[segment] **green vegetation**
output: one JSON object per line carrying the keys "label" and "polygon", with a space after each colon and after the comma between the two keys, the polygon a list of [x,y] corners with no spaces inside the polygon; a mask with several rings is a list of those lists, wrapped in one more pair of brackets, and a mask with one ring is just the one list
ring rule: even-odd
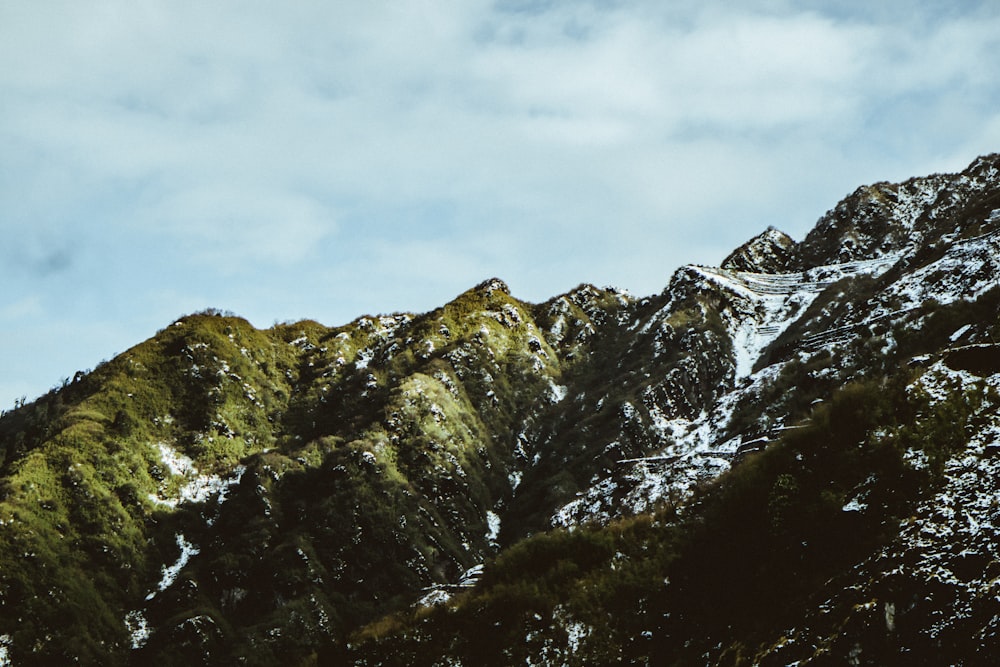
{"label": "green vegetation", "polygon": [[[265,665],[308,659],[316,646],[389,612],[405,609],[424,586],[451,581],[495,551],[484,516],[510,499],[518,433],[531,413],[548,404],[564,369],[558,348],[582,356],[589,341],[579,334],[602,305],[585,300],[571,306],[578,341],[554,340],[534,320],[536,310],[512,298],[500,281],[488,281],[427,316],[366,317],[334,330],[306,320],[257,331],[244,320],[212,311],[185,317],[146,342],[0,419],[0,519],[9,537],[0,544],[0,634],[9,633],[15,663],[63,662],[180,664],[207,659]],[[129,634],[139,617],[158,630],[149,636]],[[183,571],[165,579],[165,567],[189,557]],[[180,540],[198,553],[183,557]],[[588,297],[608,301],[598,290]]]}
{"label": "green vegetation", "polygon": [[[419,610],[365,627],[327,657],[350,660],[362,657],[371,665],[430,665],[438,655],[452,655],[469,664],[515,664],[547,654],[555,661],[583,665],[615,662],[688,665],[701,662],[707,650],[727,664],[749,664],[759,645],[762,649],[775,628],[794,626],[828,580],[841,575],[892,538],[909,509],[939,482],[940,467],[915,468],[906,461],[906,451],[922,451],[933,461],[954,453],[965,441],[958,435],[983,403],[978,390],[934,404],[908,390],[908,375],[853,383],[839,390],[828,404],[818,408],[809,427],[786,433],[783,439],[699,490],[682,514],[659,513],[597,526],[547,532],[514,544],[489,564],[479,587],[444,606]],[[844,511],[846,502],[863,496],[866,511]]]}

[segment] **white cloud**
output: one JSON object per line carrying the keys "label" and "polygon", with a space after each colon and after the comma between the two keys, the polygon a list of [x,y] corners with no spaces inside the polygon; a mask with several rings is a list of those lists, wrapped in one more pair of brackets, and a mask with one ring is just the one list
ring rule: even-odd
{"label": "white cloud", "polygon": [[42,308],[39,297],[31,295],[4,305],[0,310],[0,322],[6,327],[16,325],[17,321],[37,316],[42,315]]}
{"label": "white cloud", "polygon": [[172,242],[190,252],[232,268],[263,261],[281,264],[310,259],[319,242],[334,231],[335,227],[331,214],[311,198],[261,187],[216,183],[209,186],[192,186],[174,194],[158,203],[146,216],[150,226],[163,225]]}

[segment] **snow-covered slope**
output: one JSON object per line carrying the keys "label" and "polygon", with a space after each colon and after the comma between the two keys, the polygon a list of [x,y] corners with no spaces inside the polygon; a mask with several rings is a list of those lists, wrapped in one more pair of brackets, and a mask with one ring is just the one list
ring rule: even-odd
{"label": "snow-covered slope", "polygon": [[[920,311],[928,302],[943,306],[959,300],[972,302],[1000,283],[1000,210],[983,207],[979,198],[996,199],[997,171],[989,159],[980,159],[964,174],[917,179],[898,186],[886,184],[861,189],[821,220],[817,228],[831,236],[820,237],[816,230],[800,245],[776,230],[767,230],[728,257],[723,268],[692,266],[682,268],[670,283],[668,303],[642,324],[642,331],[669,329],[677,312],[694,299],[721,322],[721,329],[730,342],[725,360],[733,370],[695,415],[684,415],[655,402],[645,410],[627,410],[626,418],[648,430],[661,445],[644,456],[623,458],[552,515],[552,524],[565,526],[644,511],[661,501],[682,499],[692,487],[724,471],[740,453],[763,448],[785,428],[795,427],[784,414],[770,418],[765,408],[755,424],[732,424],[733,414],[768,392],[789,364],[802,364],[820,355],[842,360],[824,371],[830,388],[860,372],[851,360],[860,341],[875,341],[887,348],[896,346],[892,329],[915,330],[921,326]],[[799,267],[797,271],[747,272],[735,267],[763,268]],[[842,262],[807,264],[807,258],[849,258]],[[944,227],[948,230],[929,242],[924,241]]]}
{"label": "snow-covered slope", "polygon": [[[679,270],[661,295],[626,303],[589,336],[585,370],[564,374],[565,397],[556,410],[534,414],[519,436],[534,452],[509,503],[504,525],[524,520],[526,504],[549,511],[547,524],[586,533],[578,539],[584,545],[598,524],[609,526],[602,538],[620,545],[607,553],[607,575],[583,575],[555,608],[526,602],[519,622],[534,629],[508,635],[502,656],[545,655],[539,664],[594,664],[611,660],[649,664],[986,664],[1000,647],[996,552],[1000,387],[1000,155],[978,159],[965,172],[862,187],[824,216],[800,244],[771,228],[732,253],[719,268],[690,265]],[[419,655],[445,653],[455,665],[482,655],[445,620],[464,611],[477,618],[502,594],[486,567],[482,594],[454,603],[451,614],[408,626],[393,640]],[[636,527],[627,517],[655,512],[665,532],[637,545],[621,537]],[[609,599],[629,611],[606,615],[591,607],[617,573],[634,606],[612,591]],[[564,555],[560,572],[589,567],[607,545]],[[706,524],[746,513],[745,526],[732,523],[730,537]],[[375,664],[401,664],[368,642]],[[634,590],[632,564],[647,578]],[[687,543],[670,526],[700,535]],[[817,516],[839,537],[831,543]],[[537,541],[539,559],[547,556],[545,539]],[[677,555],[660,555],[680,540]],[[498,564],[505,587],[512,574]]]}

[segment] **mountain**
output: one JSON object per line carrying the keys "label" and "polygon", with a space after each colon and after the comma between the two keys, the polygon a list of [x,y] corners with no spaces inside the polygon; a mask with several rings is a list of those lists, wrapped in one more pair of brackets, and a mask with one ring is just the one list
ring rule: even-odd
{"label": "mountain", "polygon": [[661,294],[642,298],[586,284],[539,305],[519,301],[501,280],[489,279],[430,313],[367,316],[333,329],[308,320],[259,330],[237,317],[213,311],[184,316],[141,344],[0,418],[0,665],[83,664],[399,665],[986,664],[1000,647],[1000,412],[1000,155],[990,155],[961,172],[861,187],[821,218],[802,242],[770,228],[737,249],[717,267],[682,266]]}

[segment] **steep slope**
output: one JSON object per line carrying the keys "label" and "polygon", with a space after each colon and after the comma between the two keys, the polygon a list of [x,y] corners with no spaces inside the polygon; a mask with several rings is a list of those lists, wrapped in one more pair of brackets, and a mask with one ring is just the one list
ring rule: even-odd
{"label": "steep slope", "polygon": [[[517,434],[565,397],[562,375],[588,356],[588,341],[626,298],[588,287],[577,291],[554,313],[513,300],[503,282],[491,279],[441,309],[421,316],[366,317],[334,330],[308,321],[259,332],[240,319],[209,314],[183,318],[145,343],[0,421],[4,483],[0,519],[9,538],[0,543],[1,634],[12,660],[181,663],[191,661],[273,664],[307,656],[314,646],[378,615],[409,604],[435,585],[445,591],[497,550],[501,513],[533,457],[529,442]],[[574,299],[602,317],[595,322]]]}
{"label": "steep slope", "polygon": [[[737,251],[720,268],[681,268],[654,308],[636,309],[630,355],[657,345],[643,337],[654,331],[672,335],[678,313],[696,311],[715,325],[697,333],[701,345],[714,340],[718,372],[697,375],[718,384],[687,409],[667,399],[619,403],[620,425],[605,442],[616,446],[624,433],[645,432],[652,441],[643,456],[625,456],[598,471],[584,490],[552,515],[552,523],[575,530],[527,539],[486,568],[483,585],[445,610],[405,617],[359,634],[345,656],[374,664],[433,664],[432,655],[448,655],[454,664],[594,664],[621,661],[644,664],[844,664],[944,664],[979,660],[998,649],[992,563],[995,508],[992,498],[1000,358],[1000,265],[997,155],[978,160],[964,173],[861,189],[825,217],[801,244],[790,245],[772,229]],[[674,374],[664,388],[674,397],[693,383]],[[652,523],[626,518],[660,506]],[[661,367],[648,381],[651,388],[671,370]],[[688,343],[695,358],[707,352]]]}
{"label": "steep slope", "polygon": [[[1000,199],[996,156],[979,159],[963,174],[915,179],[897,187],[886,184],[860,189],[824,217],[801,244],[790,245],[785,235],[770,229],[733,253],[720,269],[684,266],[676,275],[665,293],[671,295],[665,306],[642,323],[640,330],[669,330],[683,300],[695,300],[722,325],[717,333],[730,344],[733,376],[720,379],[716,395],[696,403],[698,411],[664,410],[662,401],[641,420],[661,427],[663,448],[651,456],[623,462],[627,468],[615,468],[553,518],[560,525],[629,514],[682,489],[745,452],[757,449],[807,414],[813,402],[827,396],[832,389],[856,377],[885,371],[900,360],[899,342],[920,337],[929,311],[957,301],[975,301],[1000,283]],[[981,323],[971,323],[963,340],[982,340]],[[753,273],[736,267],[761,269]],[[885,193],[896,193],[890,202]]]}
{"label": "steep slope", "polygon": [[586,285],[538,305],[520,302],[500,280],[487,280],[432,313],[366,317],[333,329],[308,321],[258,331],[239,318],[206,313],[184,317],[121,356],[0,419],[0,664],[565,664],[739,664],[742,660],[771,664],[884,664],[922,653],[929,665],[970,659],[996,648],[994,540],[1000,323],[1000,156],[988,156],[958,173],[861,188],[824,216],[801,243],[771,228],[737,249],[719,267],[683,266],[660,295],[643,298]]}

